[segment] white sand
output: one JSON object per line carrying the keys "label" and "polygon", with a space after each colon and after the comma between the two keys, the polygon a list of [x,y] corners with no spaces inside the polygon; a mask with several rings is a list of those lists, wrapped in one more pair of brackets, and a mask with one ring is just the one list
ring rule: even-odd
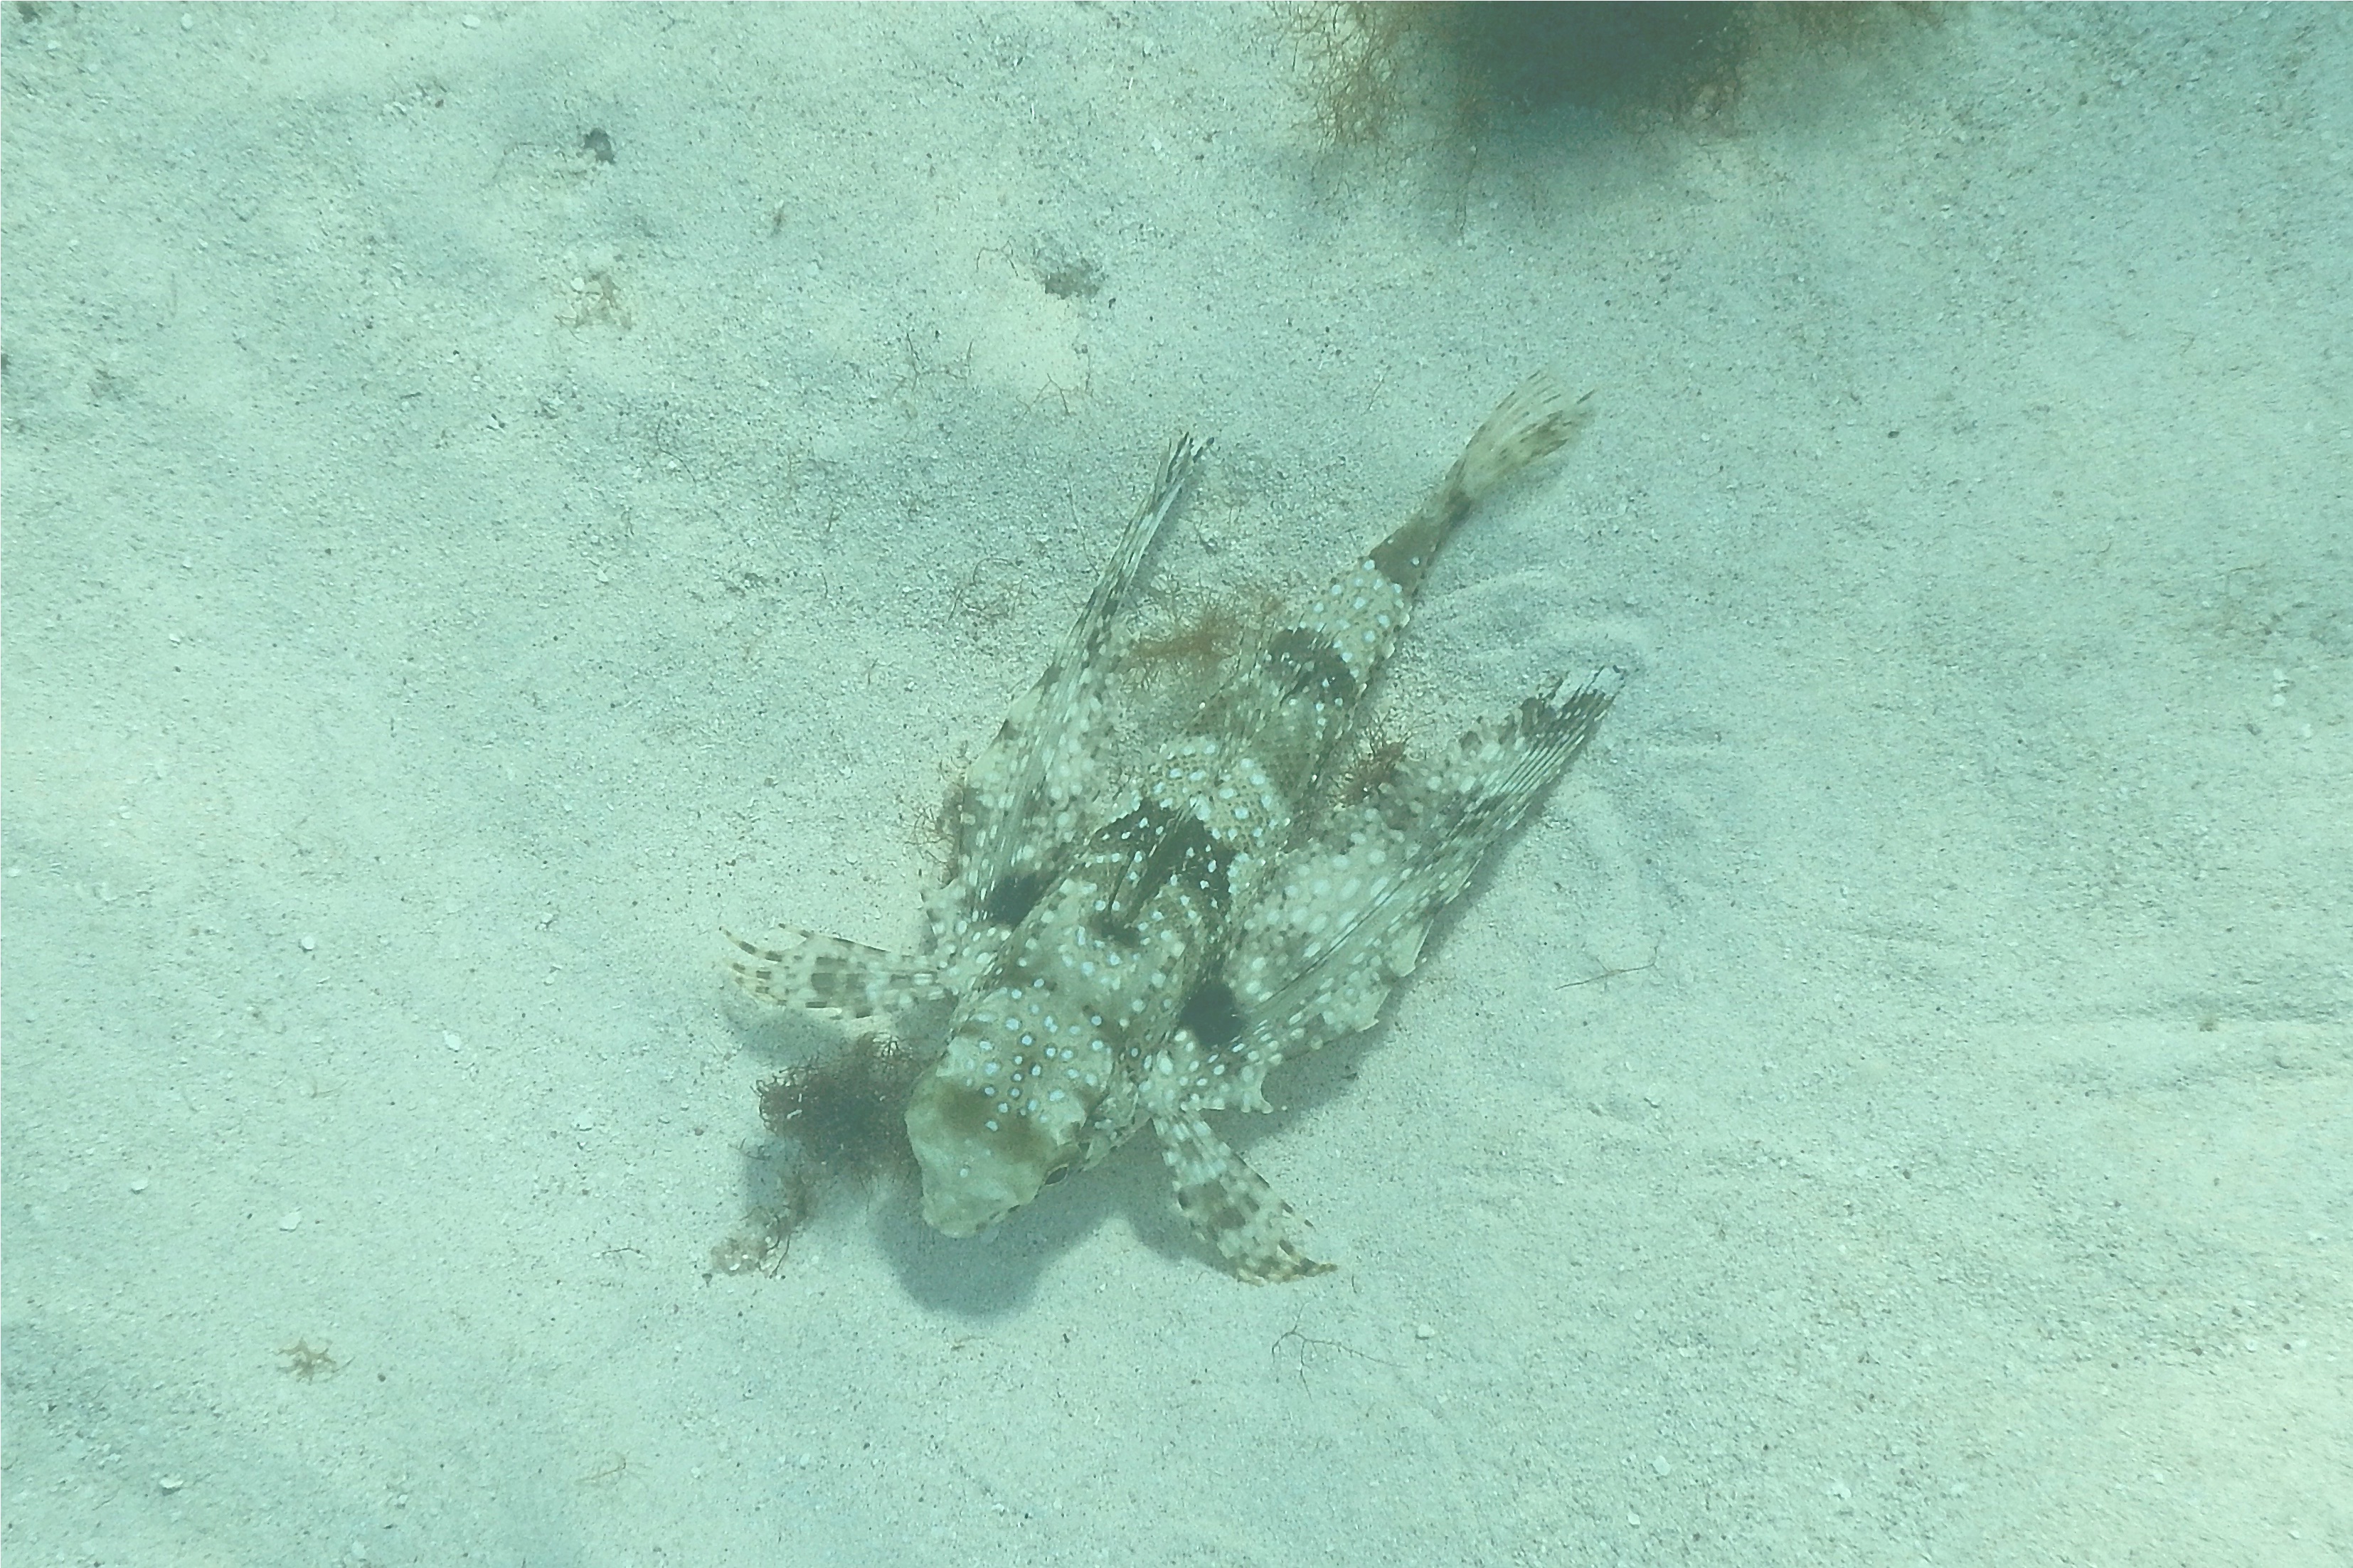
{"label": "white sand", "polygon": [[[1449,1563],[2342,1563],[2353,1556],[2353,14],[2344,9],[1969,12],[1766,58],[1730,114],[1695,130],[1495,135],[1473,156],[1418,121],[1387,156],[1320,155],[1266,12],[44,8],[5,15],[5,1514],[8,1564]],[[1392,521],[1503,391],[1544,363],[1598,395],[1585,446],[1483,518],[1435,584],[1390,708],[1426,740],[1567,668],[1636,668],[1601,742],[1506,856],[1374,1039],[1279,1077],[1286,1114],[1235,1130],[1342,1268],[1284,1289],[1235,1284],[1187,1237],[1141,1147],[969,1244],[925,1233],[902,1194],[822,1217],[773,1278],[705,1275],[746,1204],[755,1080],[826,1033],[730,1007],[716,930],[787,921],[910,941],[941,790],[1036,670],[1180,421],[1219,438],[1161,580],[1302,586]],[[1084,260],[1100,292],[1058,298],[1039,279]]]}

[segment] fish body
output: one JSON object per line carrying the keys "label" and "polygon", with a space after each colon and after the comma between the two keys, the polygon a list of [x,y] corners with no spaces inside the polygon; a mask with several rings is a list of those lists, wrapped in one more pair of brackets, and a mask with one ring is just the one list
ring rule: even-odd
{"label": "fish body", "polygon": [[1295,1215],[1205,1120],[1214,1110],[1265,1108],[1263,1079],[1282,1060],[1370,1026],[1395,984],[1412,970],[1433,919],[1587,742],[1617,689],[1614,671],[1571,692],[1556,685],[1502,721],[1470,731],[1434,766],[1398,769],[1353,804],[1324,800],[1365,696],[1406,626],[1421,586],[1442,547],[1495,485],[1571,439],[1585,414],[1542,374],[1518,388],[1480,428],[1430,501],[1263,636],[1255,654],[1131,780],[1119,779],[1103,743],[1113,637],[1147,554],[1207,448],[1179,436],[1070,634],[969,771],[955,805],[956,868],[931,904],[932,950],[919,960],[807,932],[774,951],[737,941],[736,978],[756,994],[782,1003],[869,1016],[953,996],[946,1046],[909,1097],[906,1128],[923,1173],[924,1218],[948,1236],[971,1236],[997,1223],[1061,1176],[1093,1165],[1146,1124],[1156,1136],[1185,1215],[1240,1278],[1273,1281],[1318,1272]]}

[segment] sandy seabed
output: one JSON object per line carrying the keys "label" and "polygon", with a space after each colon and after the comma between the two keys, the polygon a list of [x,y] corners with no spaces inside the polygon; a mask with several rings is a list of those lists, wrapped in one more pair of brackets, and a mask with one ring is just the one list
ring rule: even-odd
{"label": "sandy seabed", "polygon": [[[1737,100],[1671,123],[1409,111],[1380,146],[1323,145],[1280,15],[1263,10],[48,6],[5,15],[5,1535],[9,1564],[2148,1563],[2321,1568],[2353,1557],[2353,10],[1971,10],[1761,47]],[[1237,600],[1311,584],[1410,504],[1501,393],[1545,363],[1596,400],[1582,446],[1480,520],[1438,577],[1387,698],[1397,732],[1426,744],[1560,671],[1620,662],[1632,677],[1594,749],[1492,871],[1374,1036],[1278,1076],[1279,1115],[1231,1128],[1342,1267],[1281,1289],[1238,1285],[1187,1235],[1144,1149],[1058,1188],[983,1242],[932,1236],[898,1189],[838,1199],[769,1273],[713,1273],[766,1159],[753,1084],[828,1034],[728,1000],[717,931],[797,921],[893,945],[913,940],[941,794],[1045,658],[1176,426],[1219,441],[1155,579]]]}

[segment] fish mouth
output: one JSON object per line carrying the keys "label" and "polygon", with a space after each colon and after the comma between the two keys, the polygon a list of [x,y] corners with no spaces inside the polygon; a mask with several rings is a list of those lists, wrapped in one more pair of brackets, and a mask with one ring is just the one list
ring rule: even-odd
{"label": "fish mouth", "polygon": [[992,1227],[1018,1204],[974,1194],[961,1188],[934,1190],[927,1178],[921,1211],[927,1225],[949,1237],[961,1238],[974,1237]]}
{"label": "fish mouth", "polygon": [[909,1102],[906,1117],[910,1141],[923,1172],[922,1216],[935,1229],[955,1238],[977,1235],[1036,1196],[1056,1160],[1049,1140],[1025,1118],[996,1114],[991,1099],[935,1073],[920,1084]]}

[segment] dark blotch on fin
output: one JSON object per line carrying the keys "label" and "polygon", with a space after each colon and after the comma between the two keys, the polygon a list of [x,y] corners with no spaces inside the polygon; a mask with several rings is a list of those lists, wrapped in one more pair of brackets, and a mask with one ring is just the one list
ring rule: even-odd
{"label": "dark blotch on fin", "polygon": [[1359,682],[1352,669],[1327,638],[1294,628],[1271,639],[1264,657],[1264,676],[1272,689],[1285,700],[1314,693],[1335,702],[1345,702],[1354,698]]}
{"label": "dark blotch on fin", "polygon": [[1018,874],[1003,879],[991,887],[980,904],[984,918],[992,924],[1008,928],[1018,925],[1028,915],[1045,889],[1045,879],[1035,872]]}
{"label": "dark blotch on fin", "polygon": [[1179,1024],[1192,1032],[1207,1051],[1224,1052],[1239,1041],[1246,1025],[1231,990],[1223,979],[1212,977],[1197,989],[1186,1002],[1179,1015]]}

